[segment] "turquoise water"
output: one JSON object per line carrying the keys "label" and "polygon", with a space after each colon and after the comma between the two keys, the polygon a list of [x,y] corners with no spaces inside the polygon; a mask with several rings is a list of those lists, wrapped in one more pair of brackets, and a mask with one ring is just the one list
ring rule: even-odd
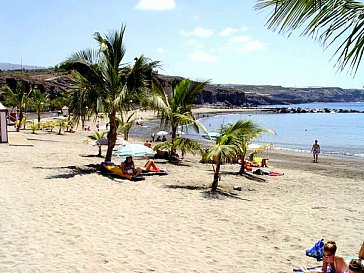
{"label": "turquoise water", "polygon": [[[310,152],[314,140],[318,139],[323,154],[328,154],[353,157],[357,158],[364,159],[364,113],[303,113],[297,114],[253,113],[251,114],[239,114],[219,115],[200,119],[200,122],[210,131],[218,131],[222,124],[227,124],[241,119],[254,121],[262,127],[274,130],[277,134],[274,136],[265,134],[254,142],[258,144],[263,143],[273,143],[276,149],[284,149],[305,152]],[[284,106],[285,107],[299,107],[311,109],[310,107],[320,109],[326,108],[333,109],[352,109],[364,111],[364,103],[357,103],[351,104],[341,103],[329,104],[321,103],[319,104],[312,104]]]}

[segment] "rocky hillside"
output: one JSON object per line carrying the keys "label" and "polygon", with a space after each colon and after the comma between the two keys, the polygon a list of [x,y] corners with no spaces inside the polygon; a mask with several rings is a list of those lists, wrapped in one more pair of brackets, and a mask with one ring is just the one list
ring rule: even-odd
{"label": "rocky hillside", "polygon": [[[232,107],[233,106],[253,106],[275,104],[307,103],[312,102],[349,102],[364,101],[364,89],[343,89],[336,87],[318,87],[296,88],[288,88],[280,86],[257,85],[211,84],[207,86],[198,99],[197,104],[212,104],[216,106]],[[49,93],[50,97],[54,98],[61,92],[68,90],[73,86],[68,72],[59,72],[47,69],[45,70],[23,71],[0,71],[0,86],[6,84],[15,89],[16,80],[23,80],[29,86],[38,85],[41,90]],[[158,75],[158,76],[169,93],[171,89],[171,80],[176,79],[182,79],[181,77]]]}

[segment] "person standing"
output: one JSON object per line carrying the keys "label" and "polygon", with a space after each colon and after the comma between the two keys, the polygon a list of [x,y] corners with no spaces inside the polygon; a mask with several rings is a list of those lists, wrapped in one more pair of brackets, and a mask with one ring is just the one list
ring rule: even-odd
{"label": "person standing", "polygon": [[320,145],[318,144],[318,140],[315,140],[314,145],[313,143],[311,151],[313,155],[313,161],[314,163],[318,163],[318,155],[320,152]]}
{"label": "person standing", "polygon": [[154,131],[151,135],[152,142],[156,141],[155,140],[155,135]]}

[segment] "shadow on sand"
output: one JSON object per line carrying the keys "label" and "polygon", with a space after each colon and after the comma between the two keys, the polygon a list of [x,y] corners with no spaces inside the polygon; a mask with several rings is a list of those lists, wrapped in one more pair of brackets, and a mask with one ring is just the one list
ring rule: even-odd
{"label": "shadow on sand", "polygon": [[73,166],[53,167],[34,167],[37,169],[46,169],[63,170],[67,170],[67,173],[58,174],[47,176],[46,179],[65,179],[72,178],[77,175],[85,175],[94,173],[98,171],[98,164],[87,164],[89,165],[81,166]]}
{"label": "shadow on sand", "polygon": [[221,199],[230,198],[248,201],[252,201],[251,200],[243,198],[242,198],[235,193],[224,191],[220,189],[216,190],[218,191],[213,192],[206,186],[183,185],[166,185],[163,187],[173,189],[180,189],[195,190],[199,190],[203,191],[202,194],[204,198],[215,199]]}

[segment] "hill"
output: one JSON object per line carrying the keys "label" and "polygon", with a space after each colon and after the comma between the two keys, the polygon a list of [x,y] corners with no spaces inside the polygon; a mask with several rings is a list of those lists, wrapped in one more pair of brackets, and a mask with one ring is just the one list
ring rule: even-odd
{"label": "hill", "polygon": [[34,70],[41,69],[45,69],[45,67],[36,66],[30,65],[24,65],[8,63],[1,63],[0,61],[0,70],[17,70],[28,69]]}
{"label": "hill", "polygon": [[[336,87],[314,87],[296,88],[279,86],[261,85],[214,84],[208,84],[197,100],[197,104],[209,104],[218,107],[253,106],[275,104],[288,104],[318,102],[349,102],[364,101],[364,89],[344,89]],[[59,93],[68,90],[72,88],[72,82],[70,78],[69,73],[52,69],[45,69],[41,70],[0,71],[0,87],[5,84],[9,85],[11,88],[15,88],[16,80],[23,80],[27,86],[32,86],[37,85],[43,92],[48,92],[51,98],[57,97]],[[171,86],[170,82],[174,79],[182,79],[182,77],[162,75],[158,75],[169,94],[171,90]]]}

